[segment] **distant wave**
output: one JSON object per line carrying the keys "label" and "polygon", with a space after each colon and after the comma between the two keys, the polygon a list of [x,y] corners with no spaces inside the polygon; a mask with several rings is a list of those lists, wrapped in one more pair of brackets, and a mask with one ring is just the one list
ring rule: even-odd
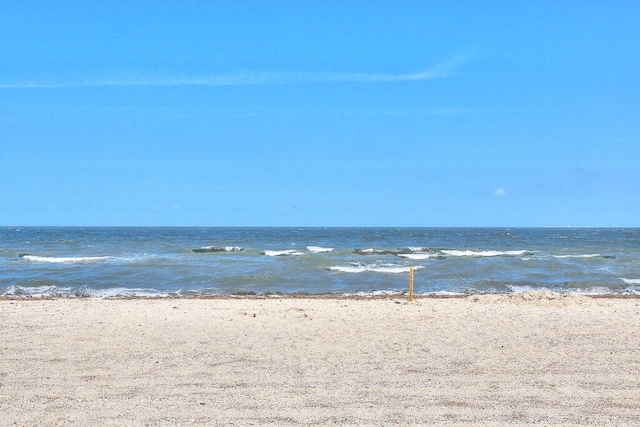
{"label": "distant wave", "polygon": [[[366,272],[389,273],[395,274],[402,273],[408,273],[411,267],[407,266],[402,266],[390,264],[377,264],[365,265],[356,264],[348,266],[335,266],[326,268],[329,271],[333,271],[347,273],[361,273]],[[423,267],[418,266],[413,268],[417,270]]]}
{"label": "distant wave", "polygon": [[239,252],[244,250],[243,248],[236,246],[227,246],[223,247],[209,246],[204,246],[206,247],[196,248],[191,250],[195,253],[208,253],[231,252]]}
{"label": "distant wave", "polygon": [[600,254],[582,254],[580,255],[551,255],[555,258],[561,258],[559,259],[568,258],[589,258],[600,257]]}
{"label": "distant wave", "polygon": [[443,249],[438,249],[419,247],[407,247],[409,248],[387,249],[378,249],[374,248],[360,249],[354,249],[354,253],[360,255],[394,255],[413,260],[422,260],[431,258],[456,257],[482,257],[513,256],[531,255],[535,253],[525,250],[501,251],[483,251],[465,250]]}
{"label": "distant wave", "polygon": [[259,253],[262,255],[274,257],[279,256],[298,256],[303,255],[305,254],[301,252],[296,250],[284,250],[278,251],[270,250],[266,250],[262,252]]}
{"label": "distant wave", "polygon": [[427,253],[413,253],[409,254],[397,254],[397,256],[413,260],[423,260],[433,258],[440,258],[441,256],[442,255]]}
{"label": "distant wave", "polygon": [[359,255],[390,255],[407,254],[412,252],[411,248],[391,249],[385,249],[368,248],[364,249],[354,249],[353,252]]}
{"label": "distant wave", "polygon": [[312,253],[327,253],[333,251],[333,248],[327,248],[316,246],[307,246],[307,250]]}
{"label": "distant wave", "polygon": [[109,256],[91,257],[46,257],[27,254],[20,254],[19,257],[33,262],[54,263],[87,263],[105,261],[113,260],[114,258]]}
{"label": "distant wave", "polygon": [[640,279],[633,279],[621,278],[622,281],[627,284],[635,285],[640,284]]}
{"label": "distant wave", "polygon": [[509,256],[520,256],[532,253],[525,250],[505,251],[483,251],[461,250],[442,250],[441,252],[446,255],[453,256],[463,257],[467,256],[474,257],[486,257]]}
{"label": "distant wave", "polygon": [[616,259],[616,255],[612,255],[590,254],[579,254],[577,255],[551,255],[555,258],[563,259],[570,258],[597,258],[612,259]]}

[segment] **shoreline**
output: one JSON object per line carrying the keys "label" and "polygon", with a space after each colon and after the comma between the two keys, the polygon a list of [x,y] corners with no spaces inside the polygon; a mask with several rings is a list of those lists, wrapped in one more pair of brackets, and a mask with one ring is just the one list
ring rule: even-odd
{"label": "shoreline", "polygon": [[[313,294],[277,294],[261,295],[257,294],[249,295],[220,294],[212,295],[164,296],[38,296],[6,295],[0,296],[0,301],[12,301],[17,300],[21,301],[64,300],[158,300],[268,300],[288,299],[297,300],[305,299],[318,300],[408,300],[408,293],[401,293],[366,295]],[[556,299],[576,296],[597,299],[640,299],[640,294],[588,294],[555,292],[554,291],[532,291],[507,293],[467,294],[414,294],[414,300],[466,299],[481,296],[489,296],[505,298],[533,295],[542,295],[546,298]]]}
{"label": "shoreline", "polygon": [[285,298],[100,298],[0,299],[0,414],[0,425],[386,425],[635,425],[640,414],[640,301],[636,298],[598,298],[540,293],[439,298],[419,298],[409,303],[406,298]]}

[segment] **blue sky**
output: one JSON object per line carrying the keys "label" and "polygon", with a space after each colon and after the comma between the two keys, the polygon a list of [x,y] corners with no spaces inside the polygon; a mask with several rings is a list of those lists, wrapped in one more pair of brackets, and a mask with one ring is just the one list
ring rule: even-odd
{"label": "blue sky", "polygon": [[153,1],[121,2],[81,1],[1,2],[0,13],[0,225],[317,226],[640,226],[640,2],[634,1],[376,1]]}

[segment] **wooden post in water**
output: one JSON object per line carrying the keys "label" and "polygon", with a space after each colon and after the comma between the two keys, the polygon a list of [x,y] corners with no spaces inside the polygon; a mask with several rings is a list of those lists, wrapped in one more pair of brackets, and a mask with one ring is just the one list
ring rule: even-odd
{"label": "wooden post in water", "polygon": [[409,276],[409,300],[410,302],[413,301],[413,294],[414,274],[414,268],[412,267],[410,267]]}

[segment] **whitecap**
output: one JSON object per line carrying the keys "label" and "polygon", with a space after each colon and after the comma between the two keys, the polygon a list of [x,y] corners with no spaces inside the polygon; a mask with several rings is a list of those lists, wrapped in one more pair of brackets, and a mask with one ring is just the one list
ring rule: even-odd
{"label": "whitecap", "polygon": [[632,285],[640,284],[640,279],[634,279],[620,278],[624,283]]}
{"label": "whitecap", "polygon": [[278,256],[298,256],[303,255],[303,253],[295,250],[285,250],[277,251],[271,250],[267,250],[260,253],[263,255],[269,256],[273,257]]}
{"label": "whitecap", "polygon": [[36,262],[53,263],[85,263],[111,260],[114,258],[109,256],[91,257],[47,257],[31,255],[24,255],[20,257],[30,261]]}
{"label": "whitecap", "polygon": [[483,251],[461,250],[442,250],[441,253],[451,256],[457,256],[461,257],[465,256],[482,257],[510,256],[519,256],[528,253],[526,250],[504,251]]}
{"label": "whitecap", "polygon": [[371,248],[367,248],[365,249],[357,250],[356,249],[357,253],[368,254],[378,254],[384,252],[382,251],[377,249]]}
{"label": "whitecap", "polygon": [[[402,273],[409,273],[411,266],[385,265],[352,265],[350,266],[338,266],[328,267],[327,270],[332,271],[348,273],[357,273],[368,272],[387,273],[395,274]],[[418,266],[413,268],[416,270],[421,269],[422,267]]]}
{"label": "whitecap", "polygon": [[558,258],[562,259],[569,258],[592,258],[599,257],[602,255],[598,254],[582,254],[578,255],[553,255],[554,258]]}
{"label": "whitecap", "polygon": [[316,246],[307,246],[306,248],[309,252],[314,253],[327,253],[333,251],[333,248],[327,248]]}
{"label": "whitecap", "polygon": [[395,255],[403,253],[408,253],[412,251],[408,248],[402,249],[383,249],[367,248],[365,249],[354,249],[353,252],[359,255]]}
{"label": "whitecap", "polygon": [[333,267],[328,267],[327,270],[332,271],[350,273],[360,273],[368,270],[363,266],[355,267],[357,266],[331,266]]}
{"label": "whitecap", "polygon": [[193,249],[192,248],[192,252],[198,253],[217,252],[239,252],[244,250],[243,248],[236,246],[228,246],[222,247],[210,246],[207,246],[199,248]]}
{"label": "whitecap", "polygon": [[397,256],[413,260],[423,260],[431,258],[437,258],[438,256],[437,254],[417,253],[413,253],[409,254],[397,254]]}

